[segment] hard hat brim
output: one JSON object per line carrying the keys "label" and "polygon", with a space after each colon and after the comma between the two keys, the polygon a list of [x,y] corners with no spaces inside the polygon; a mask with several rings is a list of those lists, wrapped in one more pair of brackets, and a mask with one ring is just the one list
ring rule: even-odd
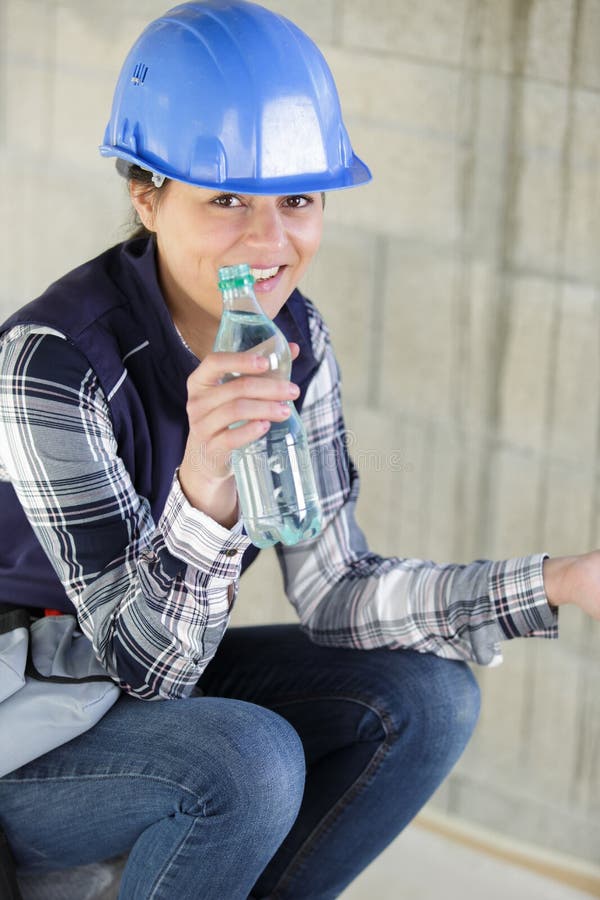
{"label": "hard hat brim", "polygon": [[227,192],[251,195],[284,195],[308,193],[317,193],[353,187],[368,183],[372,180],[372,173],[366,164],[358,157],[354,155],[350,164],[336,173],[326,172],[268,179],[229,178],[221,182],[196,180],[175,173],[164,166],[156,165],[125,150],[102,144],[99,148],[101,156],[119,158],[132,165],[137,165],[144,169],[171,179],[195,186],[222,192]]}

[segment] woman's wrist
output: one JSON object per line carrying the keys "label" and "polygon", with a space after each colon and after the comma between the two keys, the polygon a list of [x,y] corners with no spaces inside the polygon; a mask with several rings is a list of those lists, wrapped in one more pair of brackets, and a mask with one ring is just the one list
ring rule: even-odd
{"label": "woman's wrist", "polygon": [[239,516],[237,491],[233,474],[226,477],[212,478],[201,475],[190,465],[189,460],[184,459],[178,471],[179,483],[186,498],[192,506],[209,516],[225,528],[231,528],[237,521]]}
{"label": "woman's wrist", "polygon": [[568,572],[576,558],[572,556],[546,558],[543,563],[543,572],[544,588],[547,600],[551,607],[556,608],[571,601],[568,595],[568,582],[566,578]]}

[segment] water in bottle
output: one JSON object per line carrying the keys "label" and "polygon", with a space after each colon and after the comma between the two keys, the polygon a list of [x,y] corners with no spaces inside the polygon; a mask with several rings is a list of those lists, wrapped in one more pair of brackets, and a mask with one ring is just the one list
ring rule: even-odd
{"label": "water in bottle", "polygon": [[[316,536],[321,528],[321,510],[304,427],[294,405],[290,400],[291,413],[285,421],[271,423],[270,429],[264,436],[232,453],[232,462],[245,529],[253,544],[263,548],[279,542],[288,545]],[[268,359],[269,367],[263,376],[289,380],[291,369],[291,356],[287,340],[271,319],[264,313],[257,300],[253,289],[254,279],[247,264],[219,269],[219,285],[223,298],[223,313],[213,349],[224,351],[250,351]]]}

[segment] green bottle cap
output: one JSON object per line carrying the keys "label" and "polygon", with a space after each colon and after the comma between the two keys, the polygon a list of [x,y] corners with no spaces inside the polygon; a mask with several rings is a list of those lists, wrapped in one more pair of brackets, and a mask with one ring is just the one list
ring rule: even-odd
{"label": "green bottle cap", "polygon": [[239,265],[223,267],[219,268],[219,279],[218,286],[221,291],[228,289],[238,288],[248,285],[252,286],[255,280],[248,264],[239,264]]}

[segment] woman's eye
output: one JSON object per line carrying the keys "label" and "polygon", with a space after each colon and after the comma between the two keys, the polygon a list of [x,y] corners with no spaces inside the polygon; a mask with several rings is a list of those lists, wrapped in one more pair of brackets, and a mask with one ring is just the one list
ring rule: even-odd
{"label": "woman's eye", "polygon": [[241,205],[240,199],[236,195],[230,194],[221,194],[214,198],[212,201],[213,204],[224,208],[231,208],[236,207]]}
{"label": "woman's eye", "polygon": [[309,205],[314,201],[311,197],[304,195],[291,195],[293,196],[286,197],[284,202],[287,207],[293,209],[299,209]]}

